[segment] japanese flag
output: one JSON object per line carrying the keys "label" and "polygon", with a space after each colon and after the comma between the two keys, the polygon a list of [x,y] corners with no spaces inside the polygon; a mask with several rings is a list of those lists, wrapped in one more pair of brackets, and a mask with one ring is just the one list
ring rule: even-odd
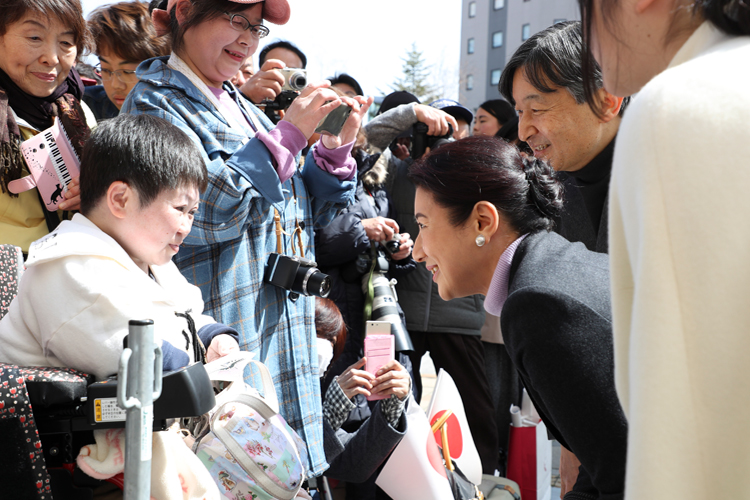
{"label": "japanese flag", "polygon": [[446,474],[441,454],[435,442],[431,437],[432,433],[425,414],[411,397],[407,404],[406,414],[407,420],[407,432],[393,452],[378,476],[376,484],[395,500],[413,500],[417,499],[454,500]]}
{"label": "japanese flag", "polygon": [[[440,369],[438,375],[431,402],[427,413],[430,425],[434,424],[447,410],[451,410],[453,414],[448,418],[448,446],[451,457],[467,479],[476,485],[482,484],[482,466],[466,417],[461,397],[451,376],[445,370]],[[439,431],[434,434],[436,443],[442,445],[441,435]]]}

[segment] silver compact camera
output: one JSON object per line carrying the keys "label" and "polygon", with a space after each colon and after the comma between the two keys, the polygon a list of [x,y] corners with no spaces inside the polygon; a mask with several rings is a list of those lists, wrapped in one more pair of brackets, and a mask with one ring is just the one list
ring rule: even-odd
{"label": "silver compact camera", "polygon": [[283,68],[279,69],[284,79],[284,83],[282,87],[282,91],[288,91],[301,92],[307,84],[307,74],[305,69],[297,68]]}

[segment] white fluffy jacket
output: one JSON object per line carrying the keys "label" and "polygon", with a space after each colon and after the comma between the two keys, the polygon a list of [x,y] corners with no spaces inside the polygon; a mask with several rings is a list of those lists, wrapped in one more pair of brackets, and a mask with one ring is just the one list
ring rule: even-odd
{"label": "white fluffy jacket", "polygon": [[186,352],[193,362],[192,346],[188,349],[183,331],[189,332],[186,320],[174,314],[190,311],[197,330],[215,320],[202,314],[203,306],[200,290],[187,282],[173,263],[151,267],[155,281],[139,268],[117,242],[82,215],[76,214],[71,221],[65,221],[53,232],[31,245],[26,263],[27,269],[19,283],[19,292],[8,313],[0,322],[0,362],[39,366],[66,366],[90,373],[101,379],[116,373],[130,319],[150,319],[154,321],[154,332],[157,343],[163,340]]}
{"label": "white fluffy jacket", "polygon": [[626,499],[746,499],[750,493],[750,361],[750,194],[750,37],[728,37],[706,22],[683,45],[666,70],[646,85],[625,113],[616,144],[610,198],[610,247],[614,317],[616,381],[619,396],[629,421]]}

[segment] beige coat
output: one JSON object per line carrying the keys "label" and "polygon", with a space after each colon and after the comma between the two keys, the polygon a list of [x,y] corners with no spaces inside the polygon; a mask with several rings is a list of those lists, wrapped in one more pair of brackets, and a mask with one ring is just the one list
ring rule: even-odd
{"label": "beige coat", "polygon": [[750,494],[750,259],[750,37],[727,37],[705,22],[677,53],[668,68],[644,87],[625,114],[616,145],[610,198],[610,245],[617,390],[629,422],[626,499],[741,499]]}

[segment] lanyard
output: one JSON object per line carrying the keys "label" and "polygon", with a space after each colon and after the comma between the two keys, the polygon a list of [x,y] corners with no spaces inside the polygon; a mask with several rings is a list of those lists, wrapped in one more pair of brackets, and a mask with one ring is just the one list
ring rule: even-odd
{"label": "lanyard", "polygon": [[[294,241],[294,235],[296,234],[300,251],[300,256],[304,259],[304,248],[301,235],[303,230],[300,226],[299,221],[296,215],[297,203],[296,190],[294,182],[294,178],[292,178],[291,182],[294,199],[295,219],[295,229],[292,235],[292,240],[291,242],[293,254],[296,254],[296,251]],[[283,254],[282,234],[290,235],[282,228],[280,215],[278,210],[274,209],[274,215],[275,229],[277,241],[277,254]]]}
{"label": "lanyard", "polygon": [[[209,100],[216,110],[224,119],[231,129],[239,132],[247,137],[245,130],[232,116],[228,116],[222,112],[221,104],[214,94],[208,87],[192,70],[181,58],[172,52],[168,61],[168,66],[173,69],[181,73]],[[240,105],[250,118],[250,126],[256,133],[263,129],[256,116],[246,105],[243,99],[239,99]],[[243,143],[248,141],[246,139]]]}

